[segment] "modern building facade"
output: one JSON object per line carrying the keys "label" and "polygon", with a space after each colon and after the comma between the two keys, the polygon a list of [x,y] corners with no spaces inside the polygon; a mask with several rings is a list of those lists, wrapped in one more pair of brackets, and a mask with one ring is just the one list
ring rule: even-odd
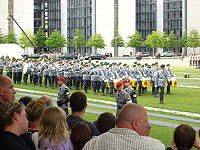
{"label": "modern building facade", "polygon": [[85,39],[87,42],[92,35],[92,4],[93,6],[92,0],[67,0],[67,36],[69,43],[67,51],[69,53],[78,53],[83,55],[84,54],[91,54],[92,50],[90,47],[76,48],[72,46],[70,42],[73,38],[75,29],[80,29],[82,33],[85,37]]}
{"label": "modern building facade", "polygon": [[[125,41],[128,41],[128,36],[134,34],[137,30],[141,35],[144,38],[153,31],[156,30],[168,33],[172,31],[180,38],[185,31],[190,31],[194,28],[200,32],[200,0],[20,0],[1,0],[0,5],[0,25],[1,31],[5,34],[7,34],[9,30],[13,30],[17,35],[20,35],[21,31],[13,21],[7,19],[9,14],[13,14],[14,18],[18,21],[19,25],[25,30],[36,32],[41,25],[48,36],[55,29],[59,30],[69,42],[73,38],[75,29],[80,28],[87,41],[90,37],[96,33],[101,34],[105,40],[106,48],[94,50],[94,48],[86,47],[81,49],[77,49],[69,45],[68,47],[64,48],[64,52],[71,53],[91,54],[92,53],[110,53],[114,54],[114,49],[110,44],[117,29],[119,33]],[[135,50],[132,48],[121,47],[123,48],[118,48],[118,55],[121,56],[134,54]],[[141,48],[140,50],[150,52],[152,55],[152,50],[147,48]],[[180,55],[184,51],[180,49],[176,49],[175,52]],[[158,52],[166,51],[169,49],[158,49]],[[8,7],[9,3],[13,3],[12,7]],[[115,3],[117,1],[118,4],[117,9]],[[115,18],[118,15],[117,23]],[[186,52],[187,55],[190,52]]]}

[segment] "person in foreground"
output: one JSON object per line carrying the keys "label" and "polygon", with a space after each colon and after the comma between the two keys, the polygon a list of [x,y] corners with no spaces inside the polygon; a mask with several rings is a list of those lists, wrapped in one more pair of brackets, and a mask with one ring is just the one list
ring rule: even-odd
{"label": "person in foreground", "polygon": [[136,104],[129,103],[124,106],[119,112],[117,128],[114,128],[103,134],[97,137],[92,138],[83,148],[83,150],[123,150],[121,149],[128,150],[165,150],[165,148],[163,144],[158,140],[150,137],[148,137],[150,128],[147,116],[147,113],[143,106]]}
{"label": "person in foreground", "polygon": [[70,100],[70,105],[72,112],[72,114],[67,117],[67,123],[69,127],[70,130],[74,124],[78,122],[83,122],[87,124],[90,128],[92,136],[98,136],[99,134],[99,132],[94,124],[87,121],[83,119],[83,116],[85,112],[87,105],[87,98],[85,94],[81,92],[77,91],[78,92],[75,92],[71,95]]}
{"label": "person in foreground", "polygon": [[189,150],[193,148],[191,147],[197,148],[197,150],[200,150],[200,141],[197,137],[196,139],[196,133],[194,129],[190,126],[188,125],[182,124],[177,127],[176,128],[174,132],[173,139],[174,140],[170,146],[165,149],[167,150],[171,150],[175,149],[180,150]]}
{"label": "person in foreground", "polygon": [[46,108],[43,114],[40,122],[39,137],[38,146],[40,150],[66,150],[70,149],[68,142],[69,140],[69,134],[68,127],[66,121],[66,113],[61,108],[53,106],[50,106]]}
{"label": "person in foreground", "polygon": [[9,77],[2,75],[0,75],[0,104],[5,103],[3,102],[7,102],[14,101],[15,100],[15,96],[16,92],[14,88],[13,89],[13,84],[11,79]]}
{"label": "person in foreground", "polygon": [[26,116],[25,108],[23,104],[15,102],[6,102],[0,105],[0,149],[3,150],[30,150],[25,144],[24,140],[20,137],[20,135],[28,132],[28,121]]}

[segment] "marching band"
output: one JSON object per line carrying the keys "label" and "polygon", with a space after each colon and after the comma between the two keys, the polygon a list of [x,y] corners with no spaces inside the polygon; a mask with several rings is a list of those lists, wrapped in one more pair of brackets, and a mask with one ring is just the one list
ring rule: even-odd
{"label": "marching band", "polygon": [[[95,95],[100,92],[104,95],[109,94],[113,97],[116,92],[116,83],[120,81],[124,82],[125,79],[130,81],[130,87],[134,89],[136,96],[136,90],[138,96],[141,96],[147,92],[147,87],[152,86],[152,93],[156,98],[159,91],[160,95],[160,103],[163,104],[164,103],[163,98],[164,88],[167,84],[167,94],[170,94],[170,86],[176,86],[176,80],[173,76],[170,69],[170,65],[168,63],[165,70],[165,65],[160,66],[157,62],[150,65],[146,63],[143,65],[134,61],[134,65],[129,65],[115,62],[111,63],[105,62],[99,62],[93,63],[89,60],[90,61],[76,60],[66,60],[44,59],[37,59],[27,60],[15,59],[9,60],[7,59],[4,64],[0,59],[0,73],[3,72],[3,68],[5,64],[7,75],[12,78],[15,84],[20,84],[23,76],[24,85],[28,83],[28,77],[32,85],[37,86],[43,86],[47,88],[49,82],[49,87],[54,88],[57,84],[57,79],[63,76],[66,80],[65,84],[70,88],[75,87],[75,90],[79,90],[82,86],[86,94],[91,87]],[[132,99],[133,102],[137,103],[137,99]]]}

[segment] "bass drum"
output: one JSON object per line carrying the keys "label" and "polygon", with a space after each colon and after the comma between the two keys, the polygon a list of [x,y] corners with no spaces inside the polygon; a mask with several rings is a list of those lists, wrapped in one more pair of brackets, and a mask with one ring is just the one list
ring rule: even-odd
{"label": "bass drum", "polygon": [[23,68],[23,74],[29,74],[30,72],[29,64],[25,64]]}

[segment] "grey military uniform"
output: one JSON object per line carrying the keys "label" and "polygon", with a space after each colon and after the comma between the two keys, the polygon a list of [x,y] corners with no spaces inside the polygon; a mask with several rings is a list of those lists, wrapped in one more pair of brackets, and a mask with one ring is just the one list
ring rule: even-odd
{"label": "grey military uniform", "polygon": [[130,87],[125,88],[124,91],[129,94],[133,103],[137,103],[137,98],[136,91],[133,89],[135,88],[133,88],[129,86]]}
{"label": "grey military uniform", "polygon": [[57,105],[61,108],[68,114],[68,108],[70,97],[70,92],[69,94],[70,90],[64,83],[60,88],[59,86],[58,94]]}
{"label": "grey military uniform", "polygon": [[121,92],[117,91],[115,95],[117,106],[117,114],[119,111],[125,104],[130,103],[131,103],[131,99],[130,94],[126,92],[123,90]]}

